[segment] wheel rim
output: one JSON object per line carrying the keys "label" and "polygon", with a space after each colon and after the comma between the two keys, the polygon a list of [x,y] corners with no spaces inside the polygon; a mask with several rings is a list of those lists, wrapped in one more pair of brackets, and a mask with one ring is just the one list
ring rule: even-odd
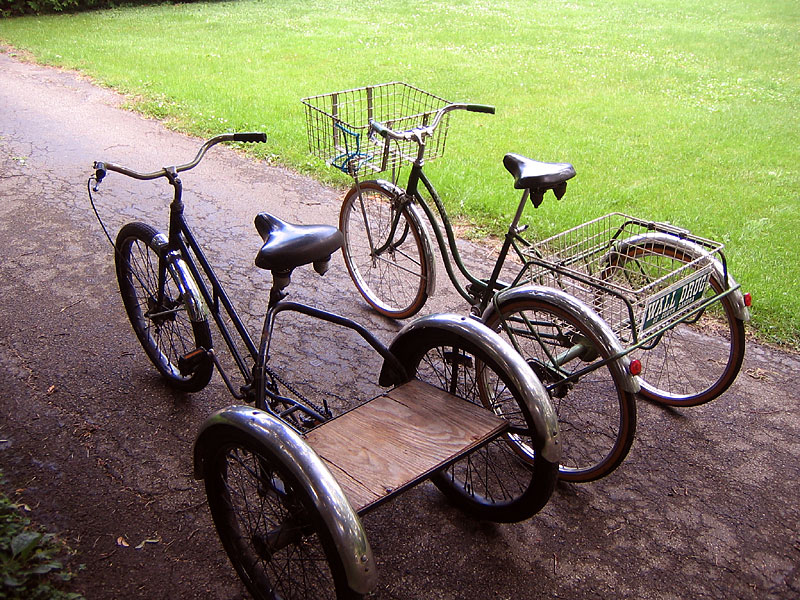
{"label": "wheel rim", "polygon": [[309,598],[332,599],[337,597],[334,579],[321,537],[314,523],[314,519],[291,479],[271,467],[259,455],[240,445],[230,445],[217,459],[217,468],[212,480],[207,480],[216,491],[208,496],[222,542],[238,573],[255,598],[297,600]]}
{"label": "wheel rim", "polygon": [[[399,318],[410,316],[419,310],[424,302],[427,268],[418,231],[409,222],[405,210],[400,216],[392,244],[386,244],[396,215],[392,199],[378,190],[362,187],[363,209],[357,194],[353,193],[346,202],[340,225],[344,235],[346,265],[360,293],[378,312]],[[369,225],[369,235],[367,231],[367,221]]]}
{"label": "wheel rim", "polygon": [[[549,306],[536,306],[528,303],[502,309],[493,322],[488,324],[507,338],[512,337],[514,345],[548,390],[554,407],[558,415],[561,449],[560,477],[565,480],[578,482],[594,480],[609,474],[622,462],[632,444],[635,425],[634,399],[623,391],[613,372],[606,366],[587,370],[593,363],[598,362],[608,355],[577,323]],[[532,453],[529,447],[517,443],[519,455],[529,457]],[[505,325],[501,325],[500,312],[504,315]],[[576,379],[570,376],[586,371]],[[575,354],[570,357],[566,354],[570,349]]]}

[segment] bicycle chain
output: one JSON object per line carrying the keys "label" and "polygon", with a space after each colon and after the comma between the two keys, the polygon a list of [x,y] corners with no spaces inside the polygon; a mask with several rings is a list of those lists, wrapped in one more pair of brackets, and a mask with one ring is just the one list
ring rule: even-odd
{"label": "bicycle chain", "polygon": [[317,413],[325,416],[331,419],[332,415],[329,409],[327,400],[323,400],[323,404],[324,408],[319,406],[297,390],[276,373],[269,365],[265,365],[266,372],[272,380],[276,381],[282,385],[302,402],[317,412]]}

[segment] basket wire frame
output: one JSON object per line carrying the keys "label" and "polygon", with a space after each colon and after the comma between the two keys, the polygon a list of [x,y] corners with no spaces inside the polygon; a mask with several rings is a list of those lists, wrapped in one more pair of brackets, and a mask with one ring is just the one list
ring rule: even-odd
{"label": "basket wire frame", "polygon": [[[531,284],[560,288],[592,307],[609,325],[623,344],[640,343],[641,337],[687,318],[709,299],[702,294],[707,288],[715,257],[725,266],[723,244],[695,236],[666,224],[642,220],[619,213],[611,213],[535,243],[525,249],[527,277]],[[665,256],[658,238],[647,234],[664,233],[691,241],[703,251],[699,257],[678,251],[672,256]],[[637,239],[635,257],[624,253],[625,242]],[[682,296],[689,296],[689,301],[682,303]]]}
{"label": "basket wire frame", "polygon": [[[406,132],[430,124],[438,110],[451,104],[446,100],[403,82],[393,82],[303,98],[310,153],[353,177],[395,169],[404,161],[413,162],[417,159],[419,145],[414,140],[389,140],[375,134],[370,136],[370,120],[377,121],[395,132]],[[429,161],[441,156],[445,149],[449,118],[446,114],[432,136],[425,141],[425,160]]]}

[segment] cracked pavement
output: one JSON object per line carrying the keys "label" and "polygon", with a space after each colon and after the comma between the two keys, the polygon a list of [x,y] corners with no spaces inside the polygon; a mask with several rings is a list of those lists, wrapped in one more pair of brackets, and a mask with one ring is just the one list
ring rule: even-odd
{"label": "cracked pavement", "polygon": [[[62,537],[78,552],[72,562],[86,564],[74,587],[89,598],[241,598],[246,596],[215,537],[200,485],[191,477],[191,449],[196,429],[210,412],[233,402],[217,376],[204,391],[191,396],[176,394],[161,383],[132,333],[117,292],[111,250],[89,206],[85,189],[93,160],[110,160],[146,170],[192,158],[201,141],[165,129],[161,124],[121,109],[122,98],[74,73],[28,64],[0,51],[0,447],[0,458],[8,489],[19,490],[34,519]],[[800,445],[800,359],[750,341],[741,375],[726,395],[703,407],[673,410],[639,401],[639,435],[627,460],[612,476],[588,485],[561,484],[542,513],[521,524],[501,525],[472,521],[447,504],[431,484],[423,484],[364,517],[381,575],[374,599],[699,598],[787,599],[800,597],[799,465]],[[184,175],[187,214],[247,323],[256,331],[266,303],[269,275],[252,266],[260,241],[251,220],[262,209],[300,223],[336,223],[341,193],[306,177],[241,156],[231,149],[216,147],[196,169]],[[380,360],[349,333],[297,321],[287,322],[276,342],[276,362],[344,402],[373,393]],[[339,257],[323,279],[308,269],[297,270],[290,291],[294,297],[358,319],[387,343],[400,325],[372,314],[360,300]],[[136,182],[112,172],[95,198],[112,237],[123,223],[136,219],[166,227],[169,186]],[[441,271],[437,295],[424,311],[465,310]],[[477,261],[488,249],[464,243],[467,253]]]}

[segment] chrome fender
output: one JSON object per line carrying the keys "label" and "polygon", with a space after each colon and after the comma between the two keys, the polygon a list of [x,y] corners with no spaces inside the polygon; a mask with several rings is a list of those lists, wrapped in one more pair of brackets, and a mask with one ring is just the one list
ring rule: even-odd
{"label": "chrome fender", "polygon": [[[426,262],[429,275],[426,282],[426,291],[429,297],[435,293],[436,281],[436,263],[429,232],[425,224],[425,218],[424,213],[414,198],[411,198],[408,204],[408,212],[409,218],[420,233],[423,254]],[[385,190],[387,194],[394,196],[404,195],[405,193],[403,189],[386,180],[375,180],[375,183]]]}
{"label": "chrome fender", "polygon": [[322,460],[296,431],[278,418],[249,406],[232,406],[220,410],[209,417],[202,425],[194,446],[194,475],[196,479],[202,479],[209,449],[208,445],[217,430],[228,428],[236,429],[248,435],[278,456],[284,457],[283,464],[302,485],[322,517],[330,533],[343,564],[350,588],[357,593],[366,594],[377,585],[377,567],[362,524],[339,485]]}
{"label": "chrome fender", "polygon": [[746,322],[750,319],[749,312],[740,286],[728,272],[726,277],[726,270],[721,261],[713,256],[701,246],[689,240],[661,232],[650,232],[630,237],[618,242],[612,252],[625,253],[629,247],[645,246],[654,242],[669,246],[686,254],[694,259],[704,258],[705,260],[699,262],[707,264],[711,263],[714,276],[724,287],[727,280],[728,289],[734,288],[728,296],[731,300],[736,318]]}
{"label": "chrome fender", "polygon": [[[459,335],[472,344],[481,349],[502,368],[507,372],[522,395],[522,399],[531,414],[536,430],[533,437],[535,450],[548,461],[554,464],[560,462],[561,450],[557,415],[550,401],[549,395],[538,378],[512,346],[489,328],[472,318],[454,314],[436,314],[419,318],[405,325],[391,343],[388,349],[393,353],[407,344],[414,344],[414,339],[424,330],[442,330]],[[391,382],[391,372],[385,364],[380,377],[381,386],[399,382]]]}
{"label": "chrome fender", "polygon": [[590,331],[604,344],[610,356],[619,355],[616,359],[609,362],[609,368],[613,370],[623,383],[623,387],[627,392],[638,393],[640,389],[639,378],[630,373],[630,359],[624,354],[624,350],[618,338],[607,323],[589,306],[575,297],[557,288],[529,285],[507,289],[499,293],[481,316],[484,323],[493,316],[497,309],[507,303],[533,296],[575,316],[576,319],[585,324]]}
{"label": "chrome fender", "polygon": [[166,252],[168,241],[166,234],[160,233],[153,238],[156,252],[166,261],[167,269],[175,282],[186,304],[189,317],[192,322],[201,322],[208,320],[208,311],[201,292],[188,267],[178,251]]}
{"label": "chrome fender", "polygon": [[208,311],[201,292],[188,267],[183,259],[175,252],[168,254],[168,268],[179,289],[186,304],[189,317],[192,322],[199,322],[206,321],[208,317]]}

